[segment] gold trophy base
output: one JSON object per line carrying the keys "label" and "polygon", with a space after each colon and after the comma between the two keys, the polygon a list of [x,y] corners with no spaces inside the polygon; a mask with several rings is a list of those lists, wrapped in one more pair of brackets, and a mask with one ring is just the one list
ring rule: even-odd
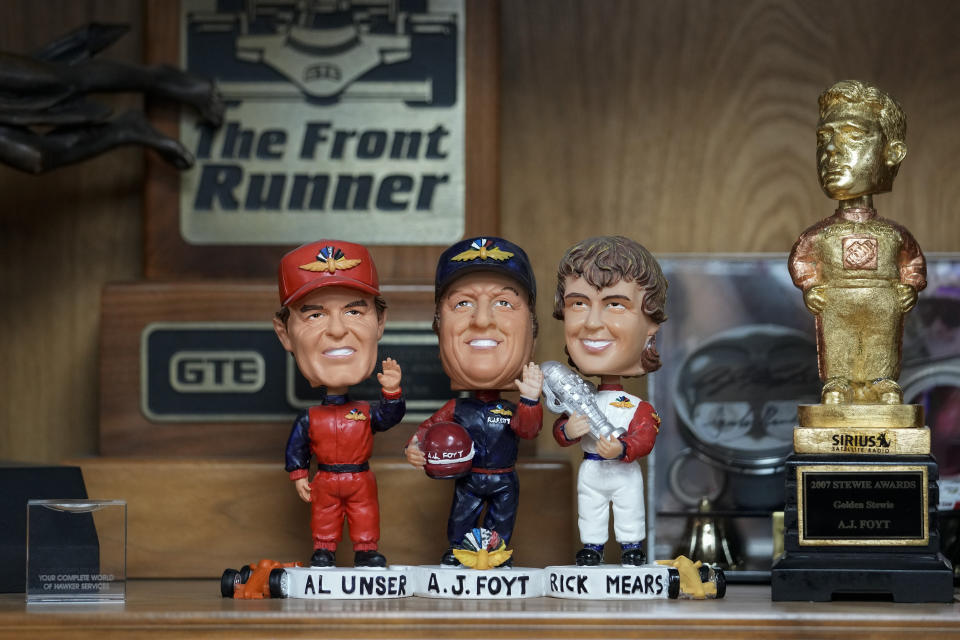
{"label": "gold trophy base", "polygon": [[866,428],[893,429],[920,428],[924,427],[924,414],[922,405],[892,404],[816,404],[814,405],[799,405],[798,410],[799,428],[810,428],[862,429]]}
{"label": "gold trophy base", "polygon": [[794,431],[794,452],[800,454],[906,455],[926,455],[930,453],[930,431],[924,424],[924,414],[922,405],[886,404],[818,404],[798,406],[799,425]]}
{"label": "gold trophy base", "polygon": [[902,429],[869,427],[870,428],[798,427],[794,429],[793,442],[794,452],[800,454],[842,454],[865,455],[925,455],[930,453],[930,431],[927,427]]}

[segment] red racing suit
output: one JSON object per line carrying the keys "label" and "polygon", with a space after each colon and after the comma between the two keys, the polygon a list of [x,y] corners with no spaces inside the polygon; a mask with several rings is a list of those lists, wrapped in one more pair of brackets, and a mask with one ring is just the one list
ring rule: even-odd
{"label": "red racing suit", "polygon": [[322,406],[315,406],[300,415],[294,424],[286,449],[286,469],[294,481],[307,476],[311,455],[316,458],[318,470],[311,483],[311,524],[314,548],[335,551],[342,534],[344,516],[348,521],[350,537],[355,551],[376,551],[380,535],[377,487],[373,472],[369,470],[368,461],[372,453],[374,432],[387,430],[401,421],[405,411],[405,402],[398,392],[390,395],[384,393],[380,404],[372,408],[368,402],[351,401],[345,396],[327,396]]}

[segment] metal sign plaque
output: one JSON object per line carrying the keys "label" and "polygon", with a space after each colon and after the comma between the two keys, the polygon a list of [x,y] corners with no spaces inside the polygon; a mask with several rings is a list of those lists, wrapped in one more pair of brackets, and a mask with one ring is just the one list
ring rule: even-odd
{"label": "metal sign plaque", "polygon": [[180,63],[187,71],[215,78],[227,103],[225,122],[218,130],[196,126],[186,113],[181,119],[180,140],[198,158],[194,167],[182,174],[180,193],[180,233],[187,243],[205,245],[298,244],[306,238],[332,237],[369,244],[405,245],[448,244],[462,237],[465,229],[464,0],[313,0],[309,2],[241,0],[182,0],[180,6]]}
{"label": "metal sign plaque", "polygon": [[[141,411],[153,422],[285,421],[291,420],[303,409],[322,402],[323,389],[312,388],[296,368],[293,358],[279,345],[271,323],[168,323],[148,324],[141,336]],[[389,323],[378,346],[378,361],[390,355],[401,363],[404,375],[403,386],[407,407],[405,422],[419,422],[437,410],[449,397],[450,382],[440,366],[437,338],[429,323]],[[351,397],[359,400],[378,401],[380,392],[376,377],[350,388]]]}
{"label": "metal sign plaque", "polygon": [[927,467],[915,465],[815,465],[797,467],[799,526],[799,544],[804,545],[824,545],[833,546],[856,545],[927,545],[929,540]]}

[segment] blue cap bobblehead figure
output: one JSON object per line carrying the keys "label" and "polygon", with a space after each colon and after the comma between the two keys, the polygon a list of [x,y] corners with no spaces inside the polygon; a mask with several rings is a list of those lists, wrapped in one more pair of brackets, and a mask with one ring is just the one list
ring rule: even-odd
{"label": "blue cap bobblehead figure", "polygon": [[[436,273],[434,330],[438,333],[442,363],[454,390],[471,391],[470,397],[451,400],[422,424],[404,452],[410,464],[422,469],[426,460],[418,445],[433,424],[452,421],[464,427],[474,441],[475,453],[471,472],[456,481],[447,532],[449,547],[440,561],[447,565],[459,564],[451,551],[475,525],[494,530],[508,543],[513,531],[520,492],[515,467],[519,438],[534,439],[542,427],[542,408],[539,399],[543,377],[538,366],[531,361],[537,328],[535,313],[536,286],[533,272],[525,252],[518,246],[502,238],[488,236],[463,240],[451,246],[440,257]],[[521,400],[518,406],[500,397],[500,390],[520,390]],[[482,524],[478,519],[486,506]]]}

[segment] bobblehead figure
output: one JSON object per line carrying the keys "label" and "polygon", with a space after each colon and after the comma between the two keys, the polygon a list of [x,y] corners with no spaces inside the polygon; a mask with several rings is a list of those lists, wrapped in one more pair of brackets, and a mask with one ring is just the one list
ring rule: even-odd
{"label": "bobblehead figure", "polygon": [[612,502],[615,536],[621,547],[621,562],[625,565],[643,565],[646,559],[642,543],[646,536],[643,473],[637,461],[652,451],[661,422],[652,405],[623,390],[621,377],[643,375],[661,367],[653,338],[664,320],[667,283],[655,258],[642,245],[622,236],[588,238],[570,248],[559,264],[554,316],[563,321],[566,347],[571,363],[584,375],[600,377],[596,403],[612,426],[625,431],[619,436],[596,437],[591,434],[589,421],[583,414],[563,415],[554,423],[554,437],[561,446],[582,445],[583,457],[578,476],[578,523],[583,547],[576,555],[576,564],[583,566],[600,565],[608,535],[609,510]]}
{"label": "bobblehead figure", "polygon": [[[451,400],[421,425],[404,451],[409,464],[422,469],[427,461],[419,445],[432,425],[451,421],[463,427],[473,441],[474,455],[470,472],[456,480],[447,528],[448,547],[440,562],[450,567],[460,564],[453,551],[476,526],[495,531],[505,544],[511,540],[519,499],[519,484],[515,468],[519,438],[533,439],[542,427],[542,406],[539,399],[543,377],[532,357],[537,327],[535,315],[536,286],[533,271],[522,248],[504,239],[490,237],[462,240],[443,251],[436,270],[434,329],[438,335],[442,365],[455,391],[469,391],[469,397]],[[518,405],[500,397],[501,390],[518,390],[522,396]]]}
{"label": "bobblehead figure", "polygon": [[[382,387],[381,400],[377,405],[349,400],[348,389],[372,375],[376,364],[377,344],[384,332],[386,305],[380,295],[378,277],[372,258],[363,246],[335,240],[323,240],[303,246],[283,256],[279,271],[279,291],[282,308],[274,319],[274,329],[284,349],[292,353],[300,371],[313,387],[325,386],[327,392],[322,404],[301,413],[295,421],[286,447],[286,468],[300,498],[312,504],[313,567],[333,567],[336,547],[341,538],[345,517],[355,552],[355,567],[386,567],[386,558],[377,551],[380,536],[379,511],[376,480],[368,462],[372,452],[374,432],[387,430],[402,421],[406,406],[400,390],[401,369],[390,357],[382,362],[382,372],[376,375]],[[312,481],[307,478],[311,456],[317,460],[317,471]]]}

